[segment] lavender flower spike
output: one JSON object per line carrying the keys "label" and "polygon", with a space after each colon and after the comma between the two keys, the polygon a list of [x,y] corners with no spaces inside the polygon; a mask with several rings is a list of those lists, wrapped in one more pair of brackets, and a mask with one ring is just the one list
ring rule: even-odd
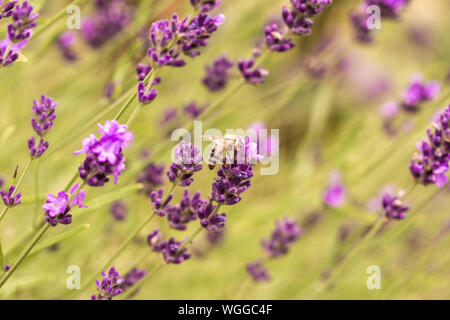
{"label": "lavender flower spike", "polygon": [[6,206],[10,208],[14,207],[20,204],[21,202],[21,193],[18,193],[14,195],[14,192],[16,188],[14,185],[11,185],[7,193],[5,190],[0,190],[0,195],[5,205]]}
{"label": "lavender flower spike", "polygon": [[279,21],[275,21],[268,24],[265,28],[265,36],[266,46],[272,51],[279,52],[283,52],[288,51],[295,47],[295,43],[288,37],[286,37],[286,30],[281,29],[283,28]]}
{"label": "lavender flower spike", "polygon": [[188,260],[191,256],[187,251],[187,247],[184,247],[180,250],[182,243],[181,241],[176,241],[173,237],[166,241],[162,241],[160,245],[163,258],[164,262],[169,263],[175,264],[179,264],[186,260]]}
{"label": "lavender flower spike", "polygon": [[164,199],[164,191],[161,187],[157,192],[153,191],[150,195],[151,204],[154,209],[154,213],[162,217],[166,215],[166,213],[167,213],[165,209],[168,204],[169,204],[173,197],[173,196],[172,192],[167,198],[168,199]]}
{"label": "lavender flower spike", "polygon": [[127,215],[128,209],[128,208],[125,202],[120,200],[112,203],[110,207],[110,213],[113,219],[117,221],[121,221],[125,219]]}
{"label": "lavender flower spike", "polygon": [[270,240],[263,240],[261,243],[265,251],[268,256],[273,258],[281,256],[287,253],[289,248],[293,243],[297,241],[299,237],[302,233],[302,229],[298,226],[297,222],[286,217],[283,221],[278,221],[275,229],[272,233]]}
{"label": "lavender flower spike", "polygon": [[263,265],[262,261],[255,261],[257,262],[249,263],[247,264],[246,269],[247,271],[254,281],[259,282],[266,282],[271,280],[270,276],[267,269]]}
{"label": "lavender flower spike", "polygon": [[28,146],[30,153],[31,158],[35,159],[41,157],[49,147],[49,142],[46,141],[41,138],[36,146],[36,140],[34,136],[28,140]]}
{"label": "lavender flower spike", "polygon": [[231,60],[228,59],[224,56],[218,58],[214,61],[212,66],[206,66],[206,74],[202,81],[205,86],[211,91],[218,91],[224,89],[232,75],[230,71],[234,64]]}
{"label": "lavender flower spike", "polygon": [[145,195],[150,196],[151,192],[155,190],[157,186],[158,187],[164,184],[163,176],[164,172],[164,165],[158,165],[154,163],[149,163],[144,169],[138,176],[137,179],[138,182],[143,184],[143,191]]}
{"label": "lavender flower spike", "polygon": [[139,102],[144,105],[148,104],[154,100],[157,96],[157,91],[156,89],[152,89],[151,85],[147,87],[146,86],[142,80],[138,84],[137,93]]}
{"label": "lavender flower spike", "polygon": [[98,295],[92,295],[92,300],[110,300],[114,297],[121,294],[123,291],[121,287],[124,281],[114,267],[111,267],[107,275],[103,270],[102,274],[103,278],[102,281],[96,279],[96,286],[98,291]]}
{"label": "lavender flower spike", "polygon": [[120,288],[124,291],[128,290],[138,283],[141,279],[147,275],[147,271],[145,270],[141,270],[136,267],[135,266],[130,272],[125,275],[123,281],[120,286]]}
{"label": "lavender flower spike", "polygon": [[177,230],[185,230],[188,223],[198,218],[198,212],[204,201],[200,196],[199,192],[195,193],[191,198],[187,189],[185,189],[183,197],[179,204],[167,206],[166,212],[170,227]]}
{"label": "lavender flower spike", "polygon": [[37,25],[36,20],[40,14],[33,12],[34,7],[27,2],[29,1],[25,1],[20,5],[16,5],[13,10],[11,15],[13,22],[7,26],[7,30],[8,36],[11,41],[16,42],[20,42],[26,40],[30,38],[32,34],[32,29]]}
{"label": "lavender flower spike", "polygon": [[238,62],[238,67],[241,74],[246,81],[251,84],[262,84],[265,80],[269,73],[267,70],[260,67],[255,67],[255,60],[253,59],[248,60],[242,59]]}
{"label": "lavender flower spike", "polygon": [[18,1],[19,0],[13,0],[7,2],[3,5],[2,1],[0,1],[0,5],[2,5],[4,6],[0,8],[0,21],[2,18],[6,18],[11,17],[12,13],[13,15],[13,10]]}
{"label": "lavender flower spike", "polygon": [[192,177],[194,173],[200,171],[202,168],[202,156],[201,151],[199,147],[195,145],[181,141],[175,148],[173,156],[173,162],[167,172],[167,176],[172,183],[178,181],[179,186],[189,186],[193,181]]}
{"label": "lavender flower spike", "polygon": [[147,235],[147,242],[150,247],[151,247],[152,251],[156,251],[157,252],[161,251],[161,243],[163,240],[163,235],[159,230],[159,228],[155,228],[153,232]]}
{"label": "lavender flower spike", "polygon": [[41,96],[40,101],[34,100],[32,110],[34,117],[31,121],[32,126],[34,130],[38,136],[43,137],[53,128],[54,121],[56,117],[55,111],[57,104],[52,98],[45,95],[45,94]]}
{"label": "lavender flower spike", "polygon": [[392,196],[388,193],[386,193],[383,197],[382,202],[382,206],[385,212],[385,214],[386,218],[391,219],[402,219],[406,218],[406,213],[409,209],[409,206],[404,205],[400,198],[396,196]]}

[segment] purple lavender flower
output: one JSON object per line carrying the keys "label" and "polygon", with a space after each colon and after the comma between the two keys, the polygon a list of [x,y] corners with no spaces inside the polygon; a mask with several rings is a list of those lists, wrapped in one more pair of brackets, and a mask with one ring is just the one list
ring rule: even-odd
{"label": "purple lavender flower", "polygon": [[175,147],[173,157],[173,162],[167,172],[167,175],[170,181],[175,183],[176,182],[181,186],[189,186],[193,181],[192,177],[194,173],[200,171],[202,168],[202,156],[200,148],[196,145],[192,145],[191,143],[186,143],[182,141]]}
{"label": "purple lavender flower", "polygon": [[213,10],[218,6],[220,5],[221,1],[222,0],[190,0],[191,5],[203,13],[208,12]]}
{"label": "purple lavender flower", "polygon": [[14,11],[14,8],[18,1],[18,0],[7,1],[3,6],[2,3],[2,1],[0,1],[0,6],[2,5],[2,7],[0,7],[0,20],[3,18],[6,18],[11,17]]}
{"label": "purple lavender flower", "polygon": [[201,197],[199,192],[195,193],[191,199],[188,189],[185,189],[183,197],[179,204],[175,205],[170,205],[166,207],[167,216],[169,223],[170,227],[177,230],[185,230],[188,223],[192,221],[197,219],[199,209],[202,205],[204,201]]}
{"label": "purple lavender flower", "polygon": [[[57,196],[55,196],[49,193],[47,195],[47,199],[46,203],[42,207],[46,213],[45,220],[53,227],[57,225],[58,223],[66,225],[71,224],[72,220],[72,215],[69,213],[74,206],[78,206],[80,208],[89,208],[83,204],[86,194],[84,190],[78,191],[79,186],[77,182],[70,190],[70,196],[64,191],[59,192]],[[70,197],[72,199],[69,203]]]}
{"label": "purple lavender flower", "polygon": [[82,24],[82,31],[87,43],[93,48],[97,49],[103,46],[107,42],[123,30],[131,21],[133,13],[130,7],[122,0],[111,0],[107,1],[99,0],[96,3],[96,10],[94,16],[85,19]]}
{"label": "purple lavender flower", "polygon": [[0,66],[6,67],[6,66],[10,65],[14,62],[19,58],[20,49],[26,45],[27,41],[26,40],[18,43],[14,43],[11,47],[8,53],[4,59],[5,54],[10,42],[12,42],[8,39],[5,40],[1,41],[0,42]]}
{"label": "purple lavender flower", "polygon": [[234,64],[231,60],[227,59],[224,55],[215,60],[211,66],[207,65],[205,68],[206,74],[202,80],[202,83],[211,91],[217,91],[221,90],[225,88],[232,75],[231,70]]}
{"label": "purple lavender flower", "polygon": [[74,32],[68,31],[66,31],[61,34],[57,39],[57,44],[61,52],[64,59],[70,62],[76,61],[77,59],[78,58],[73,49],[73,46],[76,41],[76,37]]}
{"label": "purple lavender flower", "polygon": [[201,224],[204,228],[212,233],[216,233],[220,231],[225,227],[226,217],[226,213],[217,214],[217,208],[219,207],[213,205],[212,200],[208,201],[203,201],[198,210],[198,215]]}
{"label": "purple lavender flower", "polygon": [[147,275],[147,271],[142,269],[143,270],[141,270],[136,267],[129,272],[124,276],[123,281],[120,285],[120,288],[124,291],[128,290],[138,283],[141,279]]}
{"label": "purple lavender flower", "polygon": [[248,189],[252,185],[250,180],[254,174],[252,166],[248,164],[234,164],[228,165],[224,164],[217,172],[217,176],[212,184],[212,189],[210,197],[219,204],[228,205],[232,205],[236,204],[242,200],[240,195]]}
{"label": "purple lavender flower", "polygon": [[46,151],[47,150],[49,146],[49,142],[44,140],[40,138],[39,142],[36,146],[36,140],[34,136],[28,140],[28,147],[30,152],[30,156],[34,159],[41,157]]}
{"label": "purple lavender flower", "polygon": [[403,98],[402,105],[405,110],[410,112],[414,112],[419,110],[420,104],[426,101],[433,100],[439,95],[440,91],[440,84],[436,81],[432,81],[424,83],[420,75],[415,75],[413,78],[411,83],[404,93]]}
{"label": "purple lavender flower", "polygon": [[54,121],[56,117],[55,111],[57,104],[52,98],[45,95],[45,94],[41,96],[40,101],[34,100],[32,110],[34,117],[31,121],[32,126],[34,130],[40,137],[44,137],[53,127]]}
{"label": "purple lavender flower", "polygon": [[258,261],[252,263],[248,263],[246,267],[247,273],[251,276],[254,281],[259,282],[266,282],[271,280],[271,278],[266,267],[263,265],[262,261],[258,260]]}
{"label": "purple lavender flower", "polygon": [[298,240],[299,236],[302,234],[302,230],[299,226],[296,221],[288,218],[284,218],[286,219],[277,222],[275,230],[273,231],[270,240],[262,240],[261,244],[265,251],[268,256],[273,258],[278,257],[284,255],[288,252],[289,247]]}
{"label": "purple lavender flower", "polygon": [[243,59],[239,60],[238,65],[239,70],[241,74],[246,81],[251,84],[262,84],[265,80],[269,73],[267,70],[262,68],[258,66],[257,68],[255,65],[255,61],[252,57],[252,59],[248,60]]}
{"label": "purple lavender flower", "polygon": [[4,267],[5,272],[9,271],[10,269],[10,265],[5,265],[5,269]]}
{"label": "purple lavender flower", "polygon": [[91,186],[102,186],[109,181],[108,176],[113,175],[114,183],[117,183],[118,177],[125,168],[125,159],[122,150],[130,144],[133,139],[133,134],[127,130],[127,126],[114,121],[106,121],[105,125],[98,124],[100,128],[101,137],[99,138],[91,134],[89,138],[84,139],[82,143],[82,149],[75,152],[75,155],[86,153],[86,159],[79,168],[80,177],[84,180]]}
{"label": "purple lavender flower", "polygon": [[112,203],[110,207],[110,213],[114,220],[121,221],[125,219],[127,215],[128,209],[128,208],[125,202],[120,200]]}
{"label": "purple lavender flower", "polygon": [[149,65],[147,65],[140,63],[139,62],[136,68],[136,71],[138,76],[138,80],[141,81],[142,81],[145,79],[152,69],[153,68]]}
{"label": "purple lavender flower", "polygon": [[183,111],[184,109],[185,114],[187,114],[190,118],[195,119],[201,115],[206,108],[207,107],[198,107],[195,101],[184,106]]}
{"label": "purple lavender flower", "polygon": [[143,81],[139,81],[137,91],[138,99],[140,103],[144,105],[148,104],[154,100],[157,96],[157,89],[152,88],[153,84],[151,85],[146,86]]}
{"label": "purple lavender flower", "polygon": [[329,185],[326,189],[323,195],[323,200],[325,204],[331,207],[341,207],[345,203],[346,193],[345,188],[342,183],[342,178],[339,172],[335,171],[330,174],[330,180]]}
{"label": "purple lavender flower", "polygon": [[163,258],[164,262],[166,263],[179,264],[188,259],[192,256],[187,252],[187,247],[182,247],[182,241],[176,241],[173,237],[166,241],[162,241],[160,245]]}
{"label": "purple lavender flower", "polygon": [[150,196],[151,204],[152,205],[154,209],[154,213],[162,217],[166,215],[165,207],[169,204],[173,197],[173,196],[172,192],[167,198],[168,199],[164,199],[164,190],[165,189],[161,188],[159,190],[155,192],[155,191],[151,192]]}
{"label": "purple lavender flower", "polygon": [[382,201],[382,206],[384,210],[386,218],[393,219],[402,219],[406,218],[406,213],[409,209],[409,206],[404,205],[400,197],[393,196],[388,193],[387,193],[383,196]]}
{"label": "purple lavender flower", "polygon": [[25,1],[20,5],[16,5],[12,11],[11,18],[12,16],[12,23],[8,25],[7,30],[9,39],[14,42],[19,42],[27,40],[31,37],[32,33],[32,29],[37,25],[36,20],[40,14],[33,12],[34,7],[27,2],[29,1]]}
{"label": "purple lavender flower", "polygon": [[149,163],[144,169],[138,176],[137,179],[138,182],[143,184],[143,191],[145,195],[150,196],[151,192],[164,183],[163,177],[164,169],[164,165],[158,165],[154,163]]}
{"label": "purple lavender flower", "polygon": [[440,115],[438,122],[433,124],[433,129],[427,129],[428,141],[424,139],[418,146],[419,152],[416,152],[412,158],[409,166],[411,173],[416,180],[417,181],[425,185],[435,183],[438,187],[442,187],[448,183],[448,178],[445,173],[449,170],[450,152],[450,104]]}
{"label": "purple lavender flower", "polygon": [[21,202],[21,193],[14,194],[15,189],[16,189],[15,185],[11,185],[7,193],[4,189],[0,190],[0,196],[1,196],[4,203],[7,207],[11,208],[20,204]]}
{"label": "purple lavender flower", "polygon": [[213,232],[209,232],[206,234],[206,238],[209,243],[213,245],[221,243],[224,239],[225,235],[225,229],[220,229],[220,230]]}
{"label": "purple lavender flower", "polygon": [[283,52],[288,51],[295,47],[295,43],[288,37],[286,37],[287,30],[283,30],[282,24],[279,21],[275,21],[268,24],[265,28],[265,38],[266,46],[272,51],[279,52]]}
{"label": "purple lavender flower", "polygon": [[121,294],[123,291],[121,287],[124,281],[114,267],[111,267],[107,275],[105,271],[101,272],[103,277],[102,281],[96,279],[96,286],[98,291],[98,295],[92,295],[92,300],[110,300],[114,297]]}
{"label": "purple lavender flower", "polygon": [[164,126],[165,125],[176,119],[176,118],[178,114],[178,110],[175,108],[168,108],[164,113],[162,118],[160,122],[160,124]]}
{"label": "purple lavender flower", "polygon": [[161,243],[163,240],[163,235],[159,230],[159,228],[155,228],[153,232],[148,234],[147,238],[147,242],[150,247],[151,247],[152,251],[156,251],[157,252],[161,251]]}

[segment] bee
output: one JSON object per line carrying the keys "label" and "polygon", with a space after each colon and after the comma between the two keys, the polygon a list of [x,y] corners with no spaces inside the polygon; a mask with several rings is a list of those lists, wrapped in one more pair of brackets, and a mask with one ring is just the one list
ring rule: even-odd
{"label": "bee", "polygon": [[214,145],[208,157],[207,161],[209,169],[212,170],[219,164],[223,162],[228,166],[227,159],[235,159],[235,154],[244,147],[243,138],[239,136],[228,134],[224,136],[208,136],[209,140],[213,142]]}

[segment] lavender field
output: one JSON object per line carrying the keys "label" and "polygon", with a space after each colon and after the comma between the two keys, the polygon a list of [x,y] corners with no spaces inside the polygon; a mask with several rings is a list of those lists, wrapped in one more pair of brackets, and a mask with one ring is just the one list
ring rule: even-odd
{"label": "lavender field", "polygon": [[0,197],[0,299],[5,300],[258,299],[450,299],[450,200],[449,173],[450,151],[450,20],[446,17],[450,7],[448,0],[65,0],[0,0]]}

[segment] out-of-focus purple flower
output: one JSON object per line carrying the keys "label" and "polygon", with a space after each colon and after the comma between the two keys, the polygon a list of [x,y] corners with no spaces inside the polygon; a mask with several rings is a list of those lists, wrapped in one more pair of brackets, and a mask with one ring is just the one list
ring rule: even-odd
{"label": "out-of-focus purple flower", "polygon": [[223,89],[227,86],[228,82],[232,76],[231,69],[233,67],[234,63],[225,56],[221,56],[214,61],[212,65],[205,66],[206,74],[202,80],[202,83],[211,91],[218,91]]}
{"label": "out-of-focus purple flower", "polygon": [[219,243],[223,241],[224,239],[225,233],[225,229],[220,229],[220,230],[213,232],[209,232],[206,234],[206,238],[209,243],[214,245]]}
{"label": "out-of-focus purple flower", "polygon": [[383,127],[387,134],[392,135],[394,135],[397,131],[397,130],[394,126],[395,119],[398,114],[399,114],[400,110],[400,106],[398,103],[394,102],[387,102],[380,107],[380,113],[382,117],[383,125]]}
{"label": "out-of-focus purple flower", "polygon": [[4,189],[0,190],[0,196],[1,196],[4,203],[7,207],[11,208],[20,204],[21,202],[21,193],[14,194],[16,187],[15,185],[11,185],[7,193]]}
{"label": "out-of-focus purple flower", "polygon": [[2,188],[5,181],[4,177],[1,175],[0,176],[0,188]]}
{"label": "out-of-focus purple flower", "polygon": [[92,295],[91,300],[110,300],[114,297],[121,294],[123,291],[121,287],[124,281],[114,267],[111,267],[107,275],[105,271],[102,272],[102,277],[103,277],[102,281],[96,279],[96,286],[98,291],[98,295]]}
{"label": "out-of-focus purple flower", "polygon": [[76,41],[76,37],[75,33],[70,31],[66,31],[61,34],[57,39],[57,44],[61,52],[64,59],[70,62],[75,62],[78,58],[76,54],[73,49],[73,46]]}
{"label": "out-of-focus purple flower", "polygon": [[271,280],[271,278],[266,267],[263,265],[262,261],[258,260],[258,261],[252,263],[248,263],[246,267],[247,273],[251,276],[254,281],[259,282],[266,282]]}
{"label": "out-of-focus purple flower", "polygon": [[75,152],[75,155],[86,153],[86,159],[79,168],[80,177],[84,180],[91,186],[102,186],[109,181],[108,176],[113,175],[116,184],[118,177],[125,168],[125,159],[122,150],[130,144],[133,138],[133,134],[127,130],[127,126],[119,124],[116,120],[112,121],[106,121],[104,126],[99,124],[101,136],[100,139],[91,134],[89,138],[84,139],[82,143],[82,149]]}
{"label": "out-of-focus purple flower", "polygon": [[5,269],[4,267],[5,272],[9,271],[10,269],[10,265],[5,265]]}
{"label": "out-of-focus purple flower", "polygon": [[442,187],[448,183],[448,178],[445,173],[449,170],[450,152],[450,104],[440,115],[438,123],[433,123],[433,129],[427,129],[428,140],[424,140],[420,143],[418,145],[419,152],[416,152],[412,158],[409,166],[412,176],[419,182],[425,185],[435,183],[438,187]]}
{"label": "out-of-focus purple flower", "polygon": [[88,44],[95,49],[102,47],[107,42],[123,30],[131,21],[133,14],[132,9],[122,0],[111,0],[107,1],[96,1],[96,9],[94,15],[83,20],[82,27],[82,31],[85,39]]}
{"label": "out-of-focus purple flower", "polygon": [[401,13],[406,5],[408,4],[409,0],[366,0],[366,2],[368,6],[372,5],[376,5],[380,8],[381,12],[381,18],[387,18],[394,19],[398,18]]}
{"label": "out-of-focus purple flower", "polygon": [[147,275],[147,271],[143,269],[142,270],[135,267],[123,277],[123,282],[121,282],[120,287],[123,291],[129,290],[131,288],[136,284],[144,277]]}
{"label": "out-of-focus purple flower", "polygon": [[[69,196],[65,191],[59,192],[57,196],[55,196],[49,193],[47,195],[47,201],[42,207],[46,213],[45,219],[50,225],[54,227],[58,224],[64,224],[66,225],[72,223],[72,216],[70,213],[71,209],[76,205],[80,208],[88,208],[83,204],[85,197],[85,191],[83,190],[78,191],[79,186],[77,182],[70,190],[70,197]],[[69,202],[71,196],[72,200]]]}
{"label": "out-of-focus purple flower", "polygon": [[167,199],[164,199],[164,190],[165,189],[161,188],[159,190],[155,192],[155,191],[151,192],[150,196],[151,204],[152,205],[154,209],[154,213],[155,213],[161,217],[166,215],[165,207],[169,204],[173,197],[173,194],[168,195]]}
{"label": "out-of-focus purple flower", "polygon": [[268,256],[272,258],[278,257],[286,254],[289,248],[292,244],[296,242],[302,233],[302,230],[296,221],[286,218],[281,221],[277,221],[276,227],[272,233],[271,238],[267,240],[262,240],[261,244],[265,251]]}
{"label": "out-of-focus purple flower", "polygon": [[11,18],[12,16],[12,23],[9,24],[7,28],[8,38],[13,42],[20,42],[26,40],[30,38],[32,34],[32,29],[37,25],[36,21],[40,14],[33,12],[34,8],[28,1],[24,1],[21,6],[20,4],[16,5],[12,11]]}
{"label": "out-of-focus purple flower", "polygon": [[128,208],[125,202],[121,200],[120,200],[112,203],[110,207],[110,213],[114,220],[121,221],[125,219],[127,215],[128,209]]}
{"label": "out-of-focus purple flower", "polygon": [[34,159],[41,157],[46,151],[47,150],[49,146],[49,142],[44,140],[41,137],[38,144],[36,144],[36,140],[34,136],[28,140],[28,146],[30,154],[30,156]]}
{"label": "out-of-focus purple flower", "polygon": [[166,210],[167,216],[170,227],[177,230],[185,230],[188,223],[192,221],[197,219],[198,215],[199,209],[205,201],[201,197],[200,192],[195,193],[191,198],[187,189],[185,189],[183,197],[179,204],[166,206]]}
{"label": "out-of-focus purple flower", "polygon": [[382,202],[382,206],[384,210],[385,214],[386,217],[390,219],[398,219],[398,220],[406,218],[406,213],[409,209],[409,206],[404,205],[404,204],[400,198],[401,197],[393,196],[387,192],[383,197]]}
{"label": "out-of-focus purple flower", "polygon": [[194,102],[193,102],[184,106],[183,111],[184,109],[185,114],[187,114],[190,118],[195,119],[201,115],[206,108],[207,107],[198,107],[198,105]]}
{"label": "out-of-focus purple flower", "polygon": [[207,230],[214,233],[220,231],[225,227],[226,217],[226,213],[220,213],[222,214],[217,213],[218,207],[214,205],[211,200],[209,201],[203,201],[198,209],[198,216],[200,220],[201,225]]}
{"label": "out-of-focus purple flower", "polygon": [[53,127],[54,121],[56,117],[55,111],[57,104],[52,98],[47,96],[45,94],[41,96],[40,101],[34,100],[33,103],[32,110],[34,117],[31,121],[32,126],[34,130],[40,137],[44,137],[46,133],[48,133]]}
{"label": "out-of-focus purple flower", "polygon": [[200,148],[196,145],[192,145],[191,143],[186,143],[182,140],[175,148],[173,156],[173,162],[167,172],[167,175],[170,181],[175,183],[176,182],[181,186],[189,186],[193,181],[192,177],[194,173],[202,169],[202,156]]}
{"label": "out-of-focus purple flower", "polygon": [[148,196],[150,196],[151,192],[164,183],[163,177],[164,171],[164,165],[158,165],[154,163],[149,163],[144,169],[138,176],[137,179],[138,182],[143,184],[143,192]]}
{"label": "out-of-focus purple flower", "polygon": [[440,83],[436,81],[432,81],[424,83],[420,75],[415,75],[412,80],[411,84],[409,86],[405,91],[403,95],[402,104],[403,108],[407,111],[414,112],[419,110],[420,104],[426,101],[433,100],[440,94],[440,90],[441,88]]}
{"label": "out-of-focus purple flower", "polygon": [[265,28],[265,37],[266,45],[271,51],[282,52],[288,51],[295,47],[295,44],[292,39],[286,36],[287,30],[283,30],[282,24],[278,21],[275,21],[268,24]]}
{"label": "out-of-focus purple flower", "polygon": [[345,202],[346,194],[346,190],[342,183],[342,178],[339,172],[335,171],[330,174],[330,178],[329,185],[326,189],[323,195],[323,200],[325,204],[331,207],[341,207]]}
{"label": "out-of-focus purple flower", "polygon": [[0,10],[0,20],[3,18],[7,18],[11,17],[14,11],[14,8],[18,1],[19,0],[11,0],[13,1],[8,1],[3,5],[3,1],[0,1]]}
{"label": "out-of-focus purple flower", "polygon": [[170,122],[176,118],[178,114],[178,110],[175,108],[168,108],[164,113],[160,123],[162,124],[160,125],[165,125]]}
{"label": "out-of-focus purple flower", "polygon": [[265,80],[269,73],[267,70],[255,65],[255,60],[253,59],[248,60],[242,59],[238,61],[238,67],[241,74],[248,83],[253,84],[262,84]]}
{"label": "out-of-focus purple flower", "polygon": [[139,63],[136,68],[137,76],[138,74],[138,79],[139,81],[143,81],[145,79],[152,69],[153,68],[149,65],[147,65],[140,63]]}
{"label": "out-of-focus purple flower", "polygon": [[150,247],[151,247],[152,251],[157,251],[157,252],[161,251],[161,243],[163,240],[163,235],[159,230],[159,228],[155,228],[153,232],[148,234],[147,238],[147,242]]}
{"label": "out-of-focus purple flower", "polygon": [[192,256],[187,252],[187,247],[182,247],[182,241],[176,241],[173,237],[166,241],[162,241],[160,245],[164,263],[179,264],[188,259]]}
{"label": "out-of-focus purple flower", "polygon": [[221,0],[190,0],[191,5],[203,13],[211,11],[215,9],[221,2]]}

